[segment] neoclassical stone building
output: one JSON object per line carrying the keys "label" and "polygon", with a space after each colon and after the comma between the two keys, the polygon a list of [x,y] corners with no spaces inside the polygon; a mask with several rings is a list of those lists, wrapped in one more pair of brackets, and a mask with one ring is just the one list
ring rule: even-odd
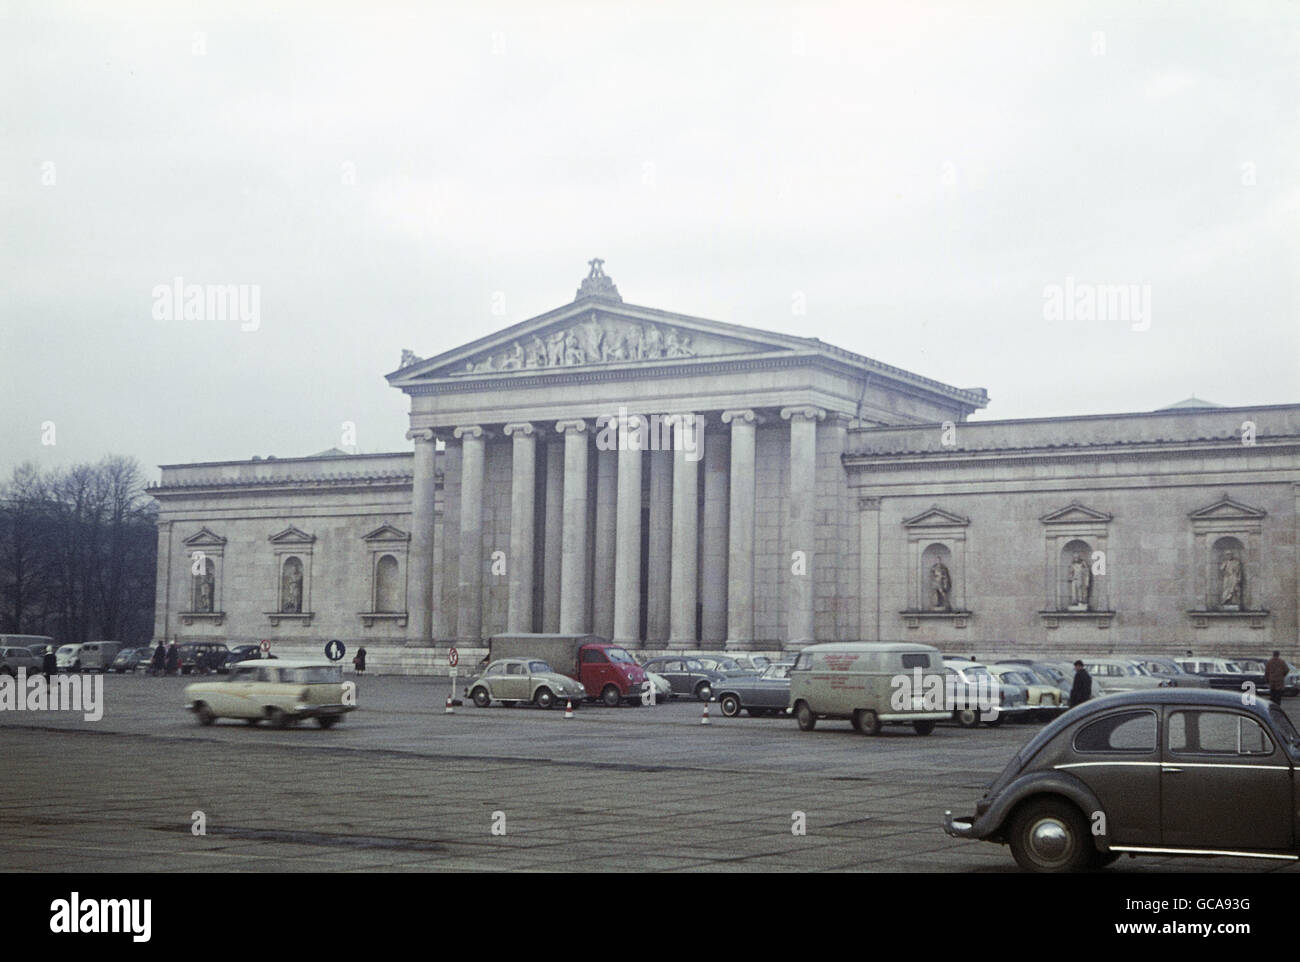
{"label": "neoclassical stone building", "polygon": [[448,645],[479,649],[493,632],[514,631],[594,632],[638,650],[785,648],[831,639],[913,639],[984,657],[1014,651],[1300,651],[1296,616],[1300,603],[1300,405],[1227,409],[1195,402],[1147,414],[968,422],[989,401],[985,390],[946,385],[823,343],[624,303],[597,259],[571,303],[434,358],[404,357],[388,382],[410,396],[409,452],[163,466],[160,486],[157,636],[317,647],[334,637],[396,663],[431,665]]}

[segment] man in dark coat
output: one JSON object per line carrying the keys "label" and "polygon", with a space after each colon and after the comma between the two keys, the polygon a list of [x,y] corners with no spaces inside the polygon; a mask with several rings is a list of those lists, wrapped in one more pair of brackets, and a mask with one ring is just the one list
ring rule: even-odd
{"label": "man in dark coat", "polygon": [[1072,708],[1083,703],[1092,698],[1092,680],[1081,659],[1074,662],[1075,672],[1073,683],[1070,695],[1070,704]]}
{"label": "man in dark coat", "polygon": [[166,650],[162,641],[160,640],[153,654],[152,661],[152,674],[157,675],[161,675],[164,671],[166,655]]}
{"label": "man in dark coat", "polygon": [[1287,663],[1280,656],[1280,652],[1275,650],[1271,659],[1266,663],[1264,673],[1270,692],[1270,699],[1274,704],[1281,705],[1285,687],[1285,680],[1289,670]]}
{"label": "man in dark coat", "polygon": [[57,673],[57,658],[53,646],[47,646],[42,661],[42,670],[47,679]]}
{"label": "man in dark coat", "polygon": [[176,672],[179,661],[179,653],[175,643],[176,642],[172,642],[166,651],[165,658],[165,672],[170,675]]}

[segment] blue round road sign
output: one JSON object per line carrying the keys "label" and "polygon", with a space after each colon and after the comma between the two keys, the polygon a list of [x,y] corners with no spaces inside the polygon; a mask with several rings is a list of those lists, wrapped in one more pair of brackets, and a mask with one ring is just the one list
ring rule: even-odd
{"label": "blue round road sign", "polygon": [[327,657],[332,661],[336,661],[341,660],[344,656],[346,651],[346,647],[340,640],[330,640],[325,646],[324,651]]}

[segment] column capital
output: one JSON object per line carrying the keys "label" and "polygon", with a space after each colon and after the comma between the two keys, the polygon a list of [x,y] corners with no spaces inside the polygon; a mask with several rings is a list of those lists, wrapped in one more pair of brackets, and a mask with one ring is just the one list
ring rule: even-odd
{"label": "column capital", "polygon": [[860,511],[879,511],[881,506],[881,497],[858,496],[858,507]]}
{"label": "column capital", "polygon": [[427,442],[432,442],[436,440],[436,435],[434,429],[430,428],[412,428],[406,432],[405,436],[407,440]]}
{"label": "column capital", "polygon": [[752,409],[734,409],[722,411],[721,419],[724,424],[728,424],[738,420],[748,424],[763,424],[764,418]]}
{"label": "column capital", "polygon": [[468,425],[464,426],[457,426],[453,432],[455,438],[460,439],[470,438],[471,439],[482,439],[491,437],[492,433],[486,430],[481,425]]}
{"label": "column capital", "polygon": [[585,420],[579,419],[566,419],[555,422],[555,430],[558,434],[565,435],[571,432],[576,433],[584,433],[587,429],[587,424]]}
{"label": "column capital", "polygon": [[517,434],[527,437],[534,435],[542,435],[546,429],[531,422],[512,422],[504,425],[503,431],[506,436],[513,436]]}
{"label": "column capital", "polygon": [[785,420],[792,420],[796,418],[802,418],[807,420],[820,421],[825,419],[826,413],[825,409],[809,405],[800,405],[783,408],[780,413],[781,418]]}

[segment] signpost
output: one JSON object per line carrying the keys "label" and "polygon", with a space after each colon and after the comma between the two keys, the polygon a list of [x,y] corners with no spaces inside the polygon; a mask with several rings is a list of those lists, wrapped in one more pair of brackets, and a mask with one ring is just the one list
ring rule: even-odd
{"label": "signpost", "polygon": [[327,658],[332,661],[336,662],[341,660],[344,656],[346,652],[346,646],[341,641],[334,639],[326,643],[324,650]]}
{"label": "signpost", "polygon": [[260,643],[260,648],[263,658],[266,658],[270,652],[271,644],[269,640],[263,639]]}
{"label": "signpost", "polygon": [[449,680],[451,688],[449,699],[451,705],[458,706],[463,703],[457,696],[456,690],[457,686],[459,654],[457,648],[451,647],[448,652],[449,674]]}

